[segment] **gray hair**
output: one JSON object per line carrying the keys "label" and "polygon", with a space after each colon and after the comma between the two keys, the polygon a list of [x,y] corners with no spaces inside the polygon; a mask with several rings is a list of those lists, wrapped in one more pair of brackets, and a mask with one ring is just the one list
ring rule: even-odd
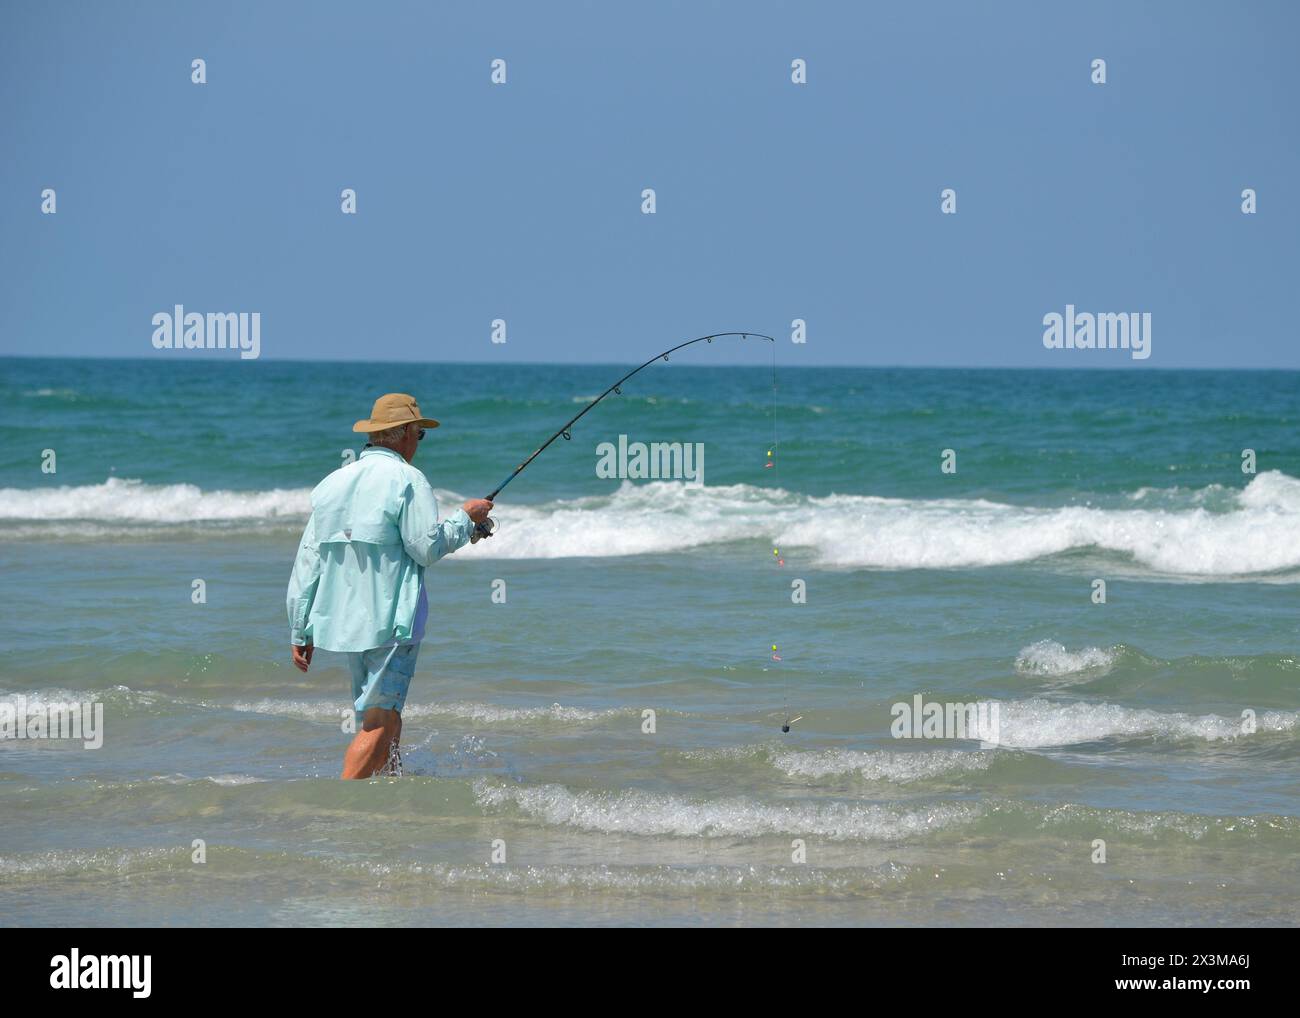
{"label": "gray hair", "polygon": [[390,448],[394,448],[407,438],[408,428],[412,426],[406,423],[398,426],[381,431],[372,433],[368,438],[371,445]]}

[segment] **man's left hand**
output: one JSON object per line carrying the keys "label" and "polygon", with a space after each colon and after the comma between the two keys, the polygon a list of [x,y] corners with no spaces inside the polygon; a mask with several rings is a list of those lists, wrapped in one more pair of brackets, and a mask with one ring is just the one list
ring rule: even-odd
{"label": "man's left hand", "polygon": [[291,645],[292,658],[294,666],[303,672],[307,672],[310,664],[313,652],[313,645],[310,643],[301,646],[297,645]]}

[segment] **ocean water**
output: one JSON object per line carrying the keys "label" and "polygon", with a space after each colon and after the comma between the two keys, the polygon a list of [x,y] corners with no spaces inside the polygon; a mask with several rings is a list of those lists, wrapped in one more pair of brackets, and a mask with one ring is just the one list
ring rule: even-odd
{"label": "ocean water", "polygon": [[[101,749],[68,740],[0,740],[0,921],[7,925],[602,924],[1291,925],[1300,911],[1300,373],[1230,372],[779,369],[777,393],[762,349],[750,365],[718,367],[706,352],[651,366],[540,457],[498,501],[499,534],[430,570],[431,621],[404,718],[402,777],[340,783],[348,680],[340,658],[321,652],[306,677],[289,665],[283,594],[312,486],[359,444],[349,428],[381,391],[409,391],[441,422],[418,454],[445,511],[492,488],[538,443],[620,373],[616,366],[330,365],[194,360],[0,360],[0,704],[95,700],[105,708]],[[597,477],[597,445],[627,441],[705,443],[704,484]],[[999,738],[893,738],[893,704],[995,702]],[[956,473],[940,470],[943,449],[956,452]],[[1242,473],[1242,450],[1255,450],[1256,472]]]}

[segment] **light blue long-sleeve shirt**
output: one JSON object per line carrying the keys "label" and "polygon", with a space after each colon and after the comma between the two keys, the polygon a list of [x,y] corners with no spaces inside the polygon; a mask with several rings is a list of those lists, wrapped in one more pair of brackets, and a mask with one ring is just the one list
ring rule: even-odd
{"label": "light blue long-sleeve shirt", "polygon": [[365,449],[355,462],[330,473],[312,492],[312,512],[302,536],[286,594],[292,644],[312,644],[328,651],[355,652],[422,637],[423,625],[416,627],[416,616],[424,597],[424,569],[469,542],[474,525],[462,508],[439,524],[435,497],[425,475],[392,450],[376,447]]}

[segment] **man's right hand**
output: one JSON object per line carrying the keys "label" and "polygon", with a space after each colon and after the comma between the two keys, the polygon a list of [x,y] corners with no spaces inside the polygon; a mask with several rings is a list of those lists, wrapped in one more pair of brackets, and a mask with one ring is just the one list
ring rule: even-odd
{"label": "man's right hand", "polygon": [[494,507],[491,501],[484,499],[470,499],[463,503],[462,508],[474,523],[478,524],[486,520],[490,512]]}

